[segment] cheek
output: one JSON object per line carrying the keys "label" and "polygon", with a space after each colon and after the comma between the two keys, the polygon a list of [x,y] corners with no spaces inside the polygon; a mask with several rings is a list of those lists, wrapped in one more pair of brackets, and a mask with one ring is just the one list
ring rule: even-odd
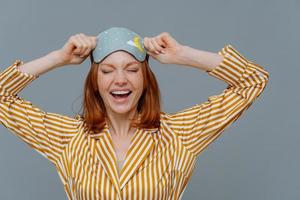
{"label": "cheek", "polygon": [[135,78],[131,81],[133,82],[136,89],[142,90],[143,88],[143,79],[142,75],[141,75],[134,77]]}
{"label": "cheek", "polygon": [[108,89],[110,82],[110,81],[104,78],[99,78],[97,83],[99,91],[102,93],[106,91]]}

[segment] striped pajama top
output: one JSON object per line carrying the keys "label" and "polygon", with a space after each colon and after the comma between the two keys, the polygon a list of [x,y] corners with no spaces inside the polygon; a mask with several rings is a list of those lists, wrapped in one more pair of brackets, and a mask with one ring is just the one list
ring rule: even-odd
{"label": "striped pajama top", "polygon": [[217,53],[223,56],[222,62],[212,70],[206,71],[208,75],[212,76],[227,83],[227,87],[219,94],[208,97],[207,101],[195,105],[177,112],[171,113],[161,112],[161,125],[159,129],[137,129],[132,139],[122,168],[119,174],[117,160],[112,141],[107,125],[99,132],[94,135],[88,134],[82,117],[78,115],[71,117],[45,111],[19,96],[18,93],[39,76],[19,71],[18,66],[24,62],[19,59],[0,73],[0,120],[2,124],[23,141],[53,163],[63,184],[68,200],[129,199],[150,199],[161,200],[181,198],[194,169],[197,157],[231,124],[239,118],[244,111],[248,109],[254,101],[263,91],[269,79],[269,73],[261,66],[247,59],[231,45],[227,44]]}

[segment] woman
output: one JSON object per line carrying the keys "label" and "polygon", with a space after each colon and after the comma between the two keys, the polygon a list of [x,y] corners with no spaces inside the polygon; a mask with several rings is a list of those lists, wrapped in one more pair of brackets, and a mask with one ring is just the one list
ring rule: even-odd
{"label": "woman", "polygon": [[[42,57],[27,63],[18,60],[0,74],[0,117],[1,123],[37,151],[47,158],[54,164],[63,183],[68,199],[180,199],[192,174],[196,160],[200,153],[221,134],[223,130],[239,118],[262,92],[266,86],[269,78],[268,72],[261,66],[248,60],[229,44],[216,53],[198,50],[188,46],[182,45],[178,42],[168,33],[164,32],[154,37],[147,37],[143,39],[136,33],[128,29],[120,27],[114,27],[103,32],[96,37],[79,34],[72,36],[61,49],[52,52]],[[19,97],[18,93],[31,82],[47,71],[66,65],[82,63],[89,55],[92,61],[90,71],[87,76],[84,91],[84,113],[73,118],[54,113],[46,112],[35,106],[31,102]],[[227,83],[227,88],[218,95],[208,97],[207,101],[175,113],[170,114],[160,111],[160,99],[159,90],[155,77],[148,64],[149,55],[162,63],[179,65],[196,68]]]}

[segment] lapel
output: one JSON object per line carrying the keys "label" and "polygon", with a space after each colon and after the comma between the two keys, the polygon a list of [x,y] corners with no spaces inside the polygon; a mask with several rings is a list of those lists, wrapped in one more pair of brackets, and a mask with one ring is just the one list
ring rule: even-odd
{"label": "lapel", "polygon": [[97,163],[98,161],[102,166],[111,183],[112,183],[117,190],[119,196],[120,196],[120,192],[126,184],[139,168],[140,166],[154,147],[155,145],[154,138],[153,134],[159,130],[157,128],[149,129],[137,129],[132,138],[130,146],[126,154],[126,158],[119,176],[117,170],[117,161],[115,151],[113,145],[112,138],[109,131],[107,123],[99,134],[89,135],[90,147],[96,148],[91,150],[96,154]]}

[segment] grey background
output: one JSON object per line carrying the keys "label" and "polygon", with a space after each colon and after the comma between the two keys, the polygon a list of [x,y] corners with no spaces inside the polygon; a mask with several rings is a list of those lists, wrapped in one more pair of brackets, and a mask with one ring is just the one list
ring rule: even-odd
{"label": "grey background", "polygon": [[[181,43],[203,50],[217,52],[226,44],[231,44],[247,58],[260,64],[270,73],[269,84],[263,93],[243,116],[233,124],[213,143],[206,149],[198,159],[196,168],[182,199],[229,200],[284,200],[300,199],[299,186],[300,182],[299,131],[299,82],[299,40],[300,0],[255,0],[251,1],[231,0],[180,1],[170,0],[161,1],[157,0],[148,1],[138,0],[101,0],[70,1],[54,0],[50,1],[32,0],[2,0],[0,6],[0,59],[1,72],[18,58],[26,62],[44,55],[56,49],[61,48],[71,35],[82,32],[88,35],[96,35],[101,31],[112,26],[124,26],[132,29],[144,36],[154,36],[164,31],[168,32]],[[0,125],[0,199],[22,199],[26,200],[43,199],[68,199],[55,169],[47,160]],[[89,59],[79,66],[69,66],[51,71],[36,80],[21,92],[20,96],[46,111],[68,115],[72,115],[80,109],[84,79],[89,67]],[[157,77],[162,94],[164,112],[174,112],[207,100],[207,96],[219,94],[227,85],[197,69],[174,65],[163,65],[151,58],[150,64]]]}

